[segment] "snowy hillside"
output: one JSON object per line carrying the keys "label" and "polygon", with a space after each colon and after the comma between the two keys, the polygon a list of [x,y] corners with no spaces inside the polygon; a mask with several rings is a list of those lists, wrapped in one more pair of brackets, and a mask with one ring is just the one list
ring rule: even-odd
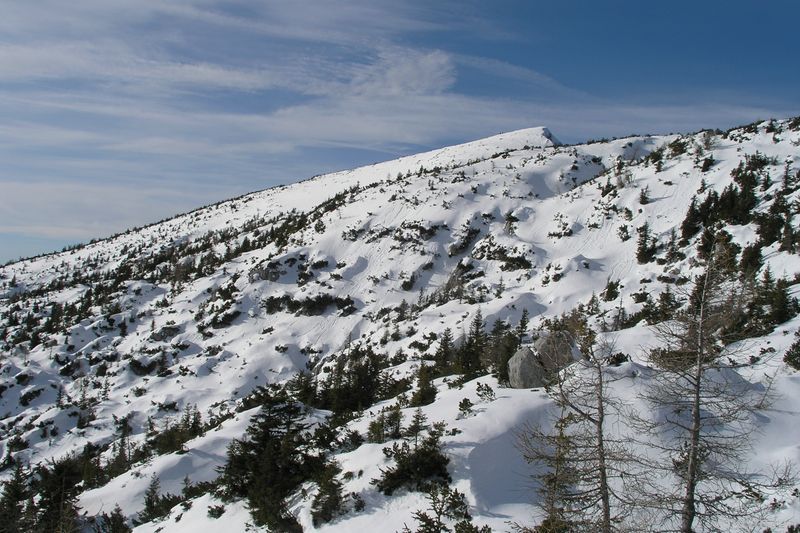
{"label": "snowy hillside", "polygon": [[[527,346],[565,314],[577,314],[623,357],[607,369],[612,393],[640,415],[653,409],[644,398],[657,373],[650,353],[664,342],[653,328],[687,303],[686,292],[722,246],[740,285],[748,288],[747,329],[730,341],[730,357],[747,364],[731,366],[753,395],[776,391],[776,400],[743,422],[753,433],[753,450],[743,462],[759,470],[782,460],[798,461],[800,378],[783,360],[800,324],[794,299],[800,290],[800,238],[793,217],[800,209],[800,119],[764,122],[725,132],[636,137],[563,147],[546,128],[528,129],[246,195],[79,248],[6,265],[0,271],[0,480],[28,474],[37,489],[38,524],[53,524],[70,517],[45,515],[45,481],[61,479],[71,490],[58,489],[79,508],[82,527],[119,506],[123,518],[138,531],[200,531],[212,527],[241,532],[254,523],[245,495],[216,480],[229,464],[229,445],[242,439],[261,406],[286,405],[284,394],[303,404],[297,417],[299,447],[316,457],[316,475],[300,474],[281,505],[306,531],[397,531],[416,526],[415,512],[429,508],[429,496],[409,485],[389,492],[374,481],[400,461],[390,448],[433,436],[445,457],[451,487],[464,494],[475,525],[506,532],[512,523],[534,526],[542,517],[530,477],[538,468],[527,464],[514,444],[524,424],[553,424],[553,391],[508,387],[505,366],[520,344]],[[761,526],[800,522],[800,501],[788,485],[762,495],[773,503]],[[452,337],[454,351],[475,341],[475,324],[485,324],[484,345],[471,363],[443,356],[443,338]],[[325,485],[338,485],[345,501],[328,521],[315,516]],[[429,423],[443,421],[445,428],[408,431],[418,406]],[[618,437],[637,433],[621,410],[610,427]],[[382,431],[393,415],[404,431]],[[145,500],[157,478],[162,497]],[[723,522],[723,527],[744,527],[745,519]],[[280,384],[284,392],[264,392],[269,384]]]}

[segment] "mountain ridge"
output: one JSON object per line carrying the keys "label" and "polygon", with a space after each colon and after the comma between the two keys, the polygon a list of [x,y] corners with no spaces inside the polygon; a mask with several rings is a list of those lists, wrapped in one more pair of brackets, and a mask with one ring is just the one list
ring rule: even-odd
{"label": "mountain ridge", "polygon": [[[633,137],[589,144],[562,146],[546,128],[531,128],[248,194],[75,250],[0,267],[3,393],[0,397],[2,457],[39,464],[77,452],[89,442],[101,447],[100,459],[111,459],[119,442],[118,420],[128,420],[131,446],[143,448],[151,438],[150,419],[158,428],[190,405],[218,424],[181,444],[181,451],[151,455],[100,485],[81,492],[79,504],[90,516],[108,511],[117,503],[129,520],[138,514],[151,473],[159,475],[164,491],[178,493],[184,473],[196,483],[214,481],[231,439],[241,438],[255,410],[242,400],[263,384],[286,382],[305,369],[322,382],[353,345],[371,348],[383,355],[386,374],[413,384],[421,367],[432,361],[444,330],[450,328],[458,345],[469,337],[468,324],[476,317],[517,326],[527,310],[531,331],[594,300],[599,309],[592,321],[618,325],[607,332],[638,365],[652,340],[647,318],[622,323],[621,314],[641,316],[648,304],[700,273],[703,230],[677,241],[693,198],[700,204],[716,193],[717,205],[751,163],[759,182],[750,220],[725,219],[723,229],[741,252],[757,244],[762,263],[756,272],[788,280],[790,296],[796,296],[800,259],[781,242],[794,239],[791,218],[799,193],[782,188],[800,163],[798,119],[762,122],[721,133]],[[466,494],[477,522],[499,528],[509,521],[529,521],[531,496],[521,498],[522,458],[512,457],[514,427],[550,412],[545,392],[501,388],[497,377],[481,376],[454,390],[437,378],[437,400],[423,409],[430,419],[444,419],[463,433],[444,437],[455,486]],[[383,516],[398,530],[426,501],[412,490],[395,499],[378,494],[367,481],[388,464],[378,444],[367,443],[357,450],[333,454],[348,472],[367,472],[345,481],[348,490],[366,501],[367,513],[352,511],[321,530],[375,527]],[[174,509],[167,521],[142,524],[141,531],[207,527],[206,507],[221,504],[209,493],[197,497],[194,511]],[[785,352],[797,320],[792,318],[751,341],[762,348]],[[343,426],[365,434],[381,408],[397,400],[389,395]],[[220,521],[236,530],[249,520],[244,503],[229,504]],[[772,243],[765,220],[781,196],[789,207]],[[309,498],[294,492],[291,507],[305,528],[312,529]],[[476,415],[461,418],[456,405],[466,396],[481,408]],[[776,362],[769,370],[787,376],[780,386],[792,391],[791,373]],[[497,399],[480,401],[478,383],[492,385]],[[780,511],[787,517],[798,517],[796,500]],[[326,418],[325,408],[308,415],[318,422]]]}
{"label": "mountain ridge", "polygon": [[521,149],[526,146],[531,147],[555,146],[561,144],[546,127],[531,127],[502,133],[488,137],[379,162],[369,164],[354,168],[316,175],[309,177],[288,185],[277,185],[199,207],[183,213],[179,213],[165,219],[129,229],[107,237],[95,239],[88,243],[82,243],[66,247],[60,252],[55,251],[8,261],[6,265],[22,262],[83,248],[176,219],[223,204],[256,196],[275,190],[280,190],[303,183],[314,183],[348,176],[354,173],[362,174],[368,171],[395,173],[400,169],[406,171],[417,168],[420,164],[441,165],[448,156],[450,166],[466,163],[451,159],[462,150],[478,149],[471,154],[475,158],[486,158],[498,152]]}

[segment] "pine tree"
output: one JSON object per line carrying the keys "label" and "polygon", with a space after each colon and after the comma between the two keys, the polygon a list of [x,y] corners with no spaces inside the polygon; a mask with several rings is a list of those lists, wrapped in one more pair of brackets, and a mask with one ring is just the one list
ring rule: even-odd
{"label": "pine tree", "polygon": [[127,524],[126,520],[119,505],[116,505],[110,514],[103,513],[94,527],[94,533],[130,533],[132,530]]}
{"label": "pine tree", "polygon": [[378,416],[369,423],[367,431],[367,440],[372,443],[382,443],[387,440],[385,431],[386,425],[385,415],[382,411]]}
{"label": "pine tree", "polygon": [[329,522],[344,512],[345,499],[342,489],[342,484],[336,477],[342,471],[336,463],[330,462],[325,465],[317,479],[318,491],[312,502],[311,509],[312,520],[315,527],[318,527],[323,524]]}
{"label": "pine tree", "polygon": [[691,202],[681,226],[681,240],[686,241],[698,233],[700,230],[702,222],[702,217],[697,205],[696,197],[692,197]]}
{"label": "pine tree", "polygon": [[649,187],[646,186],[640,190],[639,199],[639,203],[642,205],[646,205],[646,204],[650,203],[649,192]]}
{"label": "pine tree", "polygon": [[2,483],[2,492],[0,495],[0,533],[15,533],[30,530],[32,524],[28,523],[26,509],[26,503],[31,495],[28,484],[28,474],[22,463],[17,462],[11,478]]}
{"label": "pine tree", "polygon": [[69,457],[61,460],[53,461],[48,465],[40,465],[36,468],[33,489],[39,496],[36,506],[35,531],[49,531],[65,533],[78,531],[78,509],[77,502],[79,485],[82,480],[82,474],[78,462]]}
{"label": "pine tree", "polygon": [[791,210],[784,195],[777,195],[766,213],[760,213],[756,215],[756,222],[757,226],[756,231],[759,236],[759,243],[763,246],[767,246],[779,240],[786,222],[791,218]]}
{"label": "pine tree", "polygon": [[794,341],[787,350],[784,355],[783,361],[789,366],[795,370],[800,370],[800,330],[796,330],[794,336]]}
{"label": "pine tree", "polygon": [[767,266],[762,274],[761,287],[762,294],[770,294],[774,291],[775,285],[775,281],[770,268]]}
{"label": "pine tree", "polygon": [[791,223],[790,218],[787,217],[784,222],[782,233],[781,244],[779,250],[791,253],[795,253],[796,249],[796,237],[795,232]]}
{"label": "pine tree", "polygon": [[712,253],[716,237],[715,238],[716,233],[713,227],[703,228],[700,241],[697,247],[697,255],[702,260],[708,260]]}
{"label": "pine tree", "polygon": [[[469,506],[463,494],[446,486],[438,484],[433,484],[425,491],[429,506],[427,511],[416,511],[413,516],[418,523],[418,527],[413,533],[449,533],[454,531],[458,533],[491,533],[491,528],[484,526],[480,528],[472,524],[472,518],[469,512]],[[405,526],[402,533],[412,533],[411,529]]]}
{"label": "pine tree", "polygon": [[63,309],[62,305],[57,302],[54,302],[51,307],[50,314],[43,328],[45,332],[52,334],[56,333],[61,326],[63,317]]}
{"label": "pine tree", "polygon": [[[507,322],[500,320],[496,320],[488,337],[484,353],[481,359],[492,366],[493,373],[501,383],[508,383],[508,362],[511,358],[515,354],[519,347],[521,331],[519,327],[512,329]],[[524,320],[520,322],[527,322],[527,317],[523,316]],[[528,325],[523,324],[525,331]]]}
{"label": "pine tree", "polygon": [[303,414],[302,407],[288,397],[284,390],[277,391],[261,388],[258,393],[264,404],[260,411],[252,419],[247,429],[247,438],[243,440],[234,440],[228,448],[227,461],[221,471],[220,482],[223,494],[228,498],[246,498],[254,521],[259,525],[266,525],[271,529],[289,533],[302,531],[296,519],[289,513],[285,499],[305,480],[322,467],[322,458],[307,452],[310,437],[306,431],[308,426],[300,421]]}
{"label": "pine tree", "polygon": [[472,410],[474,406],[473,402],[467,398],[463,398],[458,404],[459,412],[459,418],[465,418],[471,415],[473,411]]}
{"label": "pine tree", "polygon": [[529,313],[527,308],[524,308],[522,312],[520,320],[515,330],[517,338],[517,347],[520,347],[525,341],[528,333],[529,321]]}
{"label": "pine tree", "polygon": [[435,364],[437,371],[441,374],[445,372],[453,362],[455,349],[453,342],[452,332],[450,328],[446,328],[441,335],[438,347],[435,354]]}
{"label": "pine tree", "polygon": [[643,264],[649,263],[654,259],[656,250],[655,245],[651,242],[651,238],[649,224],[645,222],[637,231],[639,236],[637,242],[636,257],[638,263]]}
{"label": "pine tree", "polygon": [[469,379],[476,376],[484,369],[481,360],[487,345],[487,336],[484,330],[484,323],[482,314],[479,308],[475,314],[469,328],[465,342],[459,349],[457,353],[457,372],[463,374],[465,379]]}
{"label": "pine tree", "polygon": [[385,424],[385,432],[387,439],[397,439],[402,437],[402,428],[403,414],[400,408],[399,404],[395,404],[386,409]]}
{"label": "pine tree", "polygon": [[144,508],[137,516],[136,522],[140,523],[145,523],[163,516],[164,512],[160,490],[160,480],[157,474],[153,473],[149,484],[144,495]]}
{"label": "pine tree", "polygon": [[718,268],[724,270],[727,275],[735,274],[738,270],[738,266],[737,257],[741,249],[734,241],[732,236],[726,231],[720,230],[714,235],[713,250]]}
{"label": "pine tree", "polygon": [[616,300],[619,296],[619,289],[620,283],[618,280],[616,281],[609,278],[607,281],[607,285],[601,294],[604,301],[609,302]]}
{"label": "pine tree", "polygon": [[428,430],[429,426],[427,423],[427,418],[419,407],[415,411],[411,421],[404,431],[404,437],[412,439],[415,447],[418,445],[419,437],[424,431]]}
{"label": "pine tree", "polygon": [[739,265],[742,275],[745,279],[752,279],[761,267],[763,263],[763,260],[761,252],[761,246],[757,243],[746,246],[742,251]]}
{"label": "pine tree", "polygon": [[771,325],[777,325],[785,322],[797,315],[797,304],[788,294],[789,284],[785,278],[780,278],[775,282],[774,287],[769,294],[769,304],[768,320]]}
{"label": "pine tree", "polygon": [[524,533],[569,533],[572,529],[571,519],[567,516],[566,507],[575,493],[575,485],[580,481],[574,469],[570,467],[569,459],[572,455],[574,446],[566,430],[572,419],[564,407],[554,425],[555,432],[546,432],[535,426],[526,426],[518,436],[518,446],[526,462],[543,465],[546,470],[537,477],[537,491],[540,497],[538,505],[544,514],[542,522],[534,528],[525,527],[515,524],[515,529]]}
{"label": "pine tree", "polygon": [[401,322],[407,320],[408,316],[409,309],[409,305],[407,301],[403,299],[400,305],[396,308],[397,316],[397,322]]}
{"label": "pine tree", "polygon": [[676,233],[673,227],[670,232],[669,240],[666,247],[666,259],[669,264],[674,263],[685,258],[685,255],[679,251]]}
{"label": "pine tree", "polygon": [[381,477],[372,481],[380,491],[387,495],[391,495],[397,490],[404,487],[416,491],[425,490],[432,483],[448,483],[451,479],[447,467],[450,459],[442,453],[440,441],[444,430],[444,425],[438,423],[433,425],[424,439],[418,440],[418,444],[412,447],[408,442],[396,443],[390,448],[384,448],[384,454],[395,461],[394,465],[386,469],[382,469]]}
{"label": "pine tree", "polygon": [[410,404],[413,407],[417,407],[430,404],[435,400],[437,392],[436,388],[432,383],[432,369],[421,361],[417,374],[417,389],[411,397]]}

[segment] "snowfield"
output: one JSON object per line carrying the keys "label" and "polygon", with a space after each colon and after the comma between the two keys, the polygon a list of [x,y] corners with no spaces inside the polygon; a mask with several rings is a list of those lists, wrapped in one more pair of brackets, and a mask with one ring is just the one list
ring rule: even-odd
{"label": "snowfield", "polygon": [[[88,442],[100,447],[103,463],[116,455],[122,419],[129,423],[128,447],[142,446],[156,431],[176,422],[187,407],[195,405],[204,422],[218,421],[176,451],[145,457],[98,487],[80,487],[78,505],[86,518],[119,508],[129,521],[142,511],[147,488],[155,475],[163,493],[180,494],[186,476],[194,483],[215,481],[225,463],[230,442],[242,438],[257,407],[241,408],[243,399],[259,386],[285,383],[302,370],[324,381],[337,357],[355,344],[372,347],[388,361],[385,372],[397,379],[417,377],[419,366],[431,363],[446,327],[459,345],[467,337],[471,320],[480,312],[489,331],[498,320],[516,327],[525,309],[531,318],[524,344],[549,320],[596,300],[593,324],[608,326],[600,335],[631,360],[607,370],[615,377],[610,390],[627,409],[656,416],[641,396],[650,386],[653,371],[646,355],[661,342],[646,319],[622,327],[616,319],[643,311],[642,292],[656,301],[667,289],[679,293],[684,283],[703,271],[698,255],[702,231],[678,246],[683,257],[660,263],[674,231],[679,236],[689,205],[734,183],[732,173],[749,156],[764,155],[771,183],[759,188],[755,213],[766,213],[782,193],[782,179],[800,169],[800,129],[796,120],[759,123],[729,132],[633,137],[573,146],[562,146],[546,128],[532,128],[253,193],[71,250],[0,266],[0,457],[6,460],[0,479],[12,477],[11,458],[35,466],[82,451]],[[420,408],[429,421],[447,424],[441,441],[453,487],[465,495],[475,524],[506,532],[515,524],[535,525],[541,516],[531,478],[538,468],[525,463],[515,444],[524,424],[551,426],[557,409],[545,388],[511,389],[487,372],[456,387],[452,376],[435,378],[436,401]],[[800,464],[800,375],[782,361],[800,325],[796,316],[742,342],[736,357],[758,356],[764,364],[739,372],[750,390],[775,392],[777,400],[748,421],[755,437],[746,465],[761,469],[786,460]],[[318,486],[309,481],[286,502],[305,531],[398,531],[415,525],[413,513],[429,506],[424,493],[405,490],[386,496],[370,482],[392,463],[382,451],[392,440],[334,452],[344,493],[358,495],[364,505],[316,527],[310,509]],[[174,506],[165,518],[136,526],[136,532],[256,531],[245,501],[226,502],[207,492]],[[792,298],[800,293],[800,255],[782,248],[780,239],[762,248],[758,279],[768,270],[775,279],[786,278]],[[800,499],[789,489],[770,494],[776,504],[759,527],[780,529],[800,521]],[[365,434],[382,409],[398,403],[398,393],[358,412],[341,428]],[[726,224],[724,228],[741,250],[759,241],[756,223]],[[647,224],[657,260],[637,262],[638,229]],[[637,437],[623,410],[608,422],[615,435]],[[55,302],[72,318],[47,328]],[[330,412],[312,409],[307,415],[310,425],[322,423]],[[478,384],[491,386],[495,399],[479,396]],[[618,295],[604,299],[609,281],[618,282]],[[466,397],[475,405],[466,416],[458,407]],[[402,407],[404,425],[413,418],[415,407]],[[800,201],[799,189],[783,199],[790,206]],[[214,506],[225,506],[217,518],[208,513]]]}

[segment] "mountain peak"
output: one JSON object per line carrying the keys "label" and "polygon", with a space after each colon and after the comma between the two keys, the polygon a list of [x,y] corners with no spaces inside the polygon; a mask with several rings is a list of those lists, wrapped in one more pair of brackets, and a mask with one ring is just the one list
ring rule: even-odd
{"label": "mountain peak", "polygon": [[492,136],[402,157],[350,170],[319,176],[326,179],[330,176],[345,177],[358,176],[362,184],[371,181],[370,176],[374,178],[417,170],[421,167],[428,169],[449,167],[454,168],[473,162],[489,159],[500,154],[526,149],[543,149],[555,147],[561,144],[547,127],[533,127],[502,133]]}
{"label": "mountain peak", "polygon": [[487,159],[496,154],[508,151],[514,151],[522,149],[545,148],[555,147],[561,144],[547,127],[533,127],[503,133],[480,139],[460,144],[445,147],[409,157],[423,158],[428,155],[432,159],[455,159],[466,156],[470,159]]}
{"label": "mountain peak", "polygon": [[507,145],[509,149],[515,149],[522,148],[517,146],[520,142],[524,142],[524,146],[531,148],[541,148],[557,146],[562,144],[547,127],[540,126],[536,127],[526,128],[498,134],[475,142],[494,142],[500,145]]}

